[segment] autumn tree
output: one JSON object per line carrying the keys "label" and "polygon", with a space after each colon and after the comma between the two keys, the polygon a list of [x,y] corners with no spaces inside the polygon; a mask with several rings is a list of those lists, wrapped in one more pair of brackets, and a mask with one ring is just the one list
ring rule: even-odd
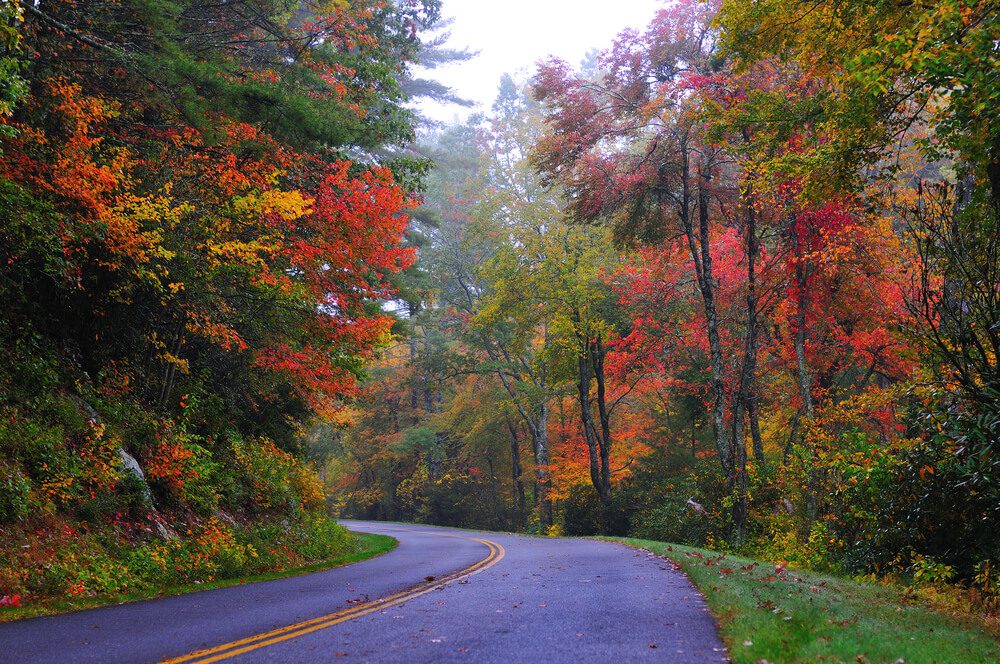
{"label": "autumn tree", "polygon": [[[18,421],[61,417],[26,405],[67,399],[95,431],[68,433],[50,448],[66,462],[40,460],[29,447],[4,450],[4,467],[40,486],[71,486],[51,509],[107,511],[127,485],[126,463],[145,469],[151,490],[139,503],[186,515],[215,513],[221,507],[256,515],[272,509],[298,516],[316,510],[323,497],[300,456],[307,427],[336,420],[346,401],[357,394],[366,364],[388,339],[392,321],[381,305],[394,291],[392,277],[413,262],[413,249],[402,244],[422,163],[398,156],[415,131],[399,82],[419,50],[419,33],[437,20],[437,3],[307,3],[291,11],[285,3],[181,4],[156,5],[53,2],[3,4],[0,164],[0,298],[4,304],[1,407]],[[91,467],[108,471],[84,481],[66,469]],[[44,366],[45,381],[28,380],[27,366]],[[270,480],[285,486],[270,499],[263,488]],[[265,474],[259,460],[269,454],[276,464]]]}
{"label": "autumn tree", "polygon": [[[731,194],[724,175],[728,157],[723,147],[709,136],[702,115],[711,77],[719,75],[711,23],[716,6],[687,3],[660,12],[646,33],[625,32],[606,55],[602,74],[595,81],[572,74],[563,62],[550,62],[541,68],[535,80],[535,95],[548,108],[549,132],[538,145],[536,165],[551,180],[566,188],[570,215],[580,221],[610,220],[618,237],[650,242],[681,242],[686,249],[700,295],[711,368],[712,424],[719,461],[734,490],[733,524],[740,533],[746,521],[746,446],[743,438],[746,387],[740,389],[731,408],[727,408],[727,384],[731,371],[726,365],[720,328],[718,278],[713,243],[722,229],[722,208]],[[755,302],[751,295],[745,346],[748,354],[739,369],[738,385],[751,384],[756,350]],[[749,275],[753,273],[756,251],[747,251]],[[752,243],[755,229],[747,237]]]}
{"label": "autumn tree", "polygon": [[[994,206],[998,205],[1000,178],[998,130],[990,118],[998,100],[997,81],[991,74],[996,64],[996,2],[956,0],[923,4],[883,3],[874,8],[866,3],[820,1],[801,4],[777,0],[758,3],[726,2],[719,17],[724,49],[736,57],[740,67],[749,68],[772,56],[787,61],[824,80],[812,103],[783,118],[784,123],[817,126],[813,140],[798,158],[803,172],[812,171],[816,183],[849,185],[862,175],[859,166],[877,165],[883,158],[885,149],[903,140],[908,129],[928,124],[935,138],[924,143],[931,155],[943,156],[946,149],[960,154],[965,169],[987,183]],[[835,134],[837,141],[823,140]]]}

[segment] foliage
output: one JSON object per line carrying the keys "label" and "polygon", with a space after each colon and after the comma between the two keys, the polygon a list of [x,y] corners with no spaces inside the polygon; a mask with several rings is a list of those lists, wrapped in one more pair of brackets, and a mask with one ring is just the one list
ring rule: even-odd
{"label": "foliage", "polygon": [[5,540],[17,545],[4,550],[0,559],[0,596],[19,597],[24,609],[0,610],[0,620],[44,612],[54,607],[70,608],[123,599],[153,596],[186,588],[210,587],[220,582],[265,575],[314,564],[335,564],[338,559],[350,559],[365,552],[378,553],[367,541],[358,540],[327,517],[313,513],[291,522],[238,523],[213,517],[191,522],[182,536],[163,539],[155,535],[154,521],[133,521],[115,527],[100,525],[75,527],[60,519],[49,520],[44,530],[27,530],[4,525]]}
{"label": "foliage", "polygon": [[[815,137],[796,158],[814,183],[823,188],[844,184],[845,177],[857,184],[858,162],[876,164],[915,125],[926,125],[932,133],[922,140],[932,157],[958,153],[966,166],[991,181],[992,195],[997,202],[998,153],[997,128],[990,118],[1000,100],[996,78],[987,73],[996,63],[995,33],[996,27],[995,7],[989,2],[950,0],[913,6],[890,3],[840,2],[824,1],[803,5],[782,0],[759,2],[726,2],[719,17],[723,44],[744,69],[769,58],[785,60],[827,82],[816,90],[813,102],[784,115],[781,121],[793,127],[807,123],[817,127]],[[837,136],[837,141],[822,140],[826,136]]]}
{"label": "foliage", "polygon": [[996,551],[997,269],[995,129],[987,120],[997,101],[994,81],[982,79],[997,57],[990,4],[957,1],[921,5],[727,0],[707,3],[690,0],[664,7],[645,29],[624,31],[604,52],[578,67],[555,59],[542,63],[525,91],[504,76],[491,114],[432,136],[423,151],[437,159],[420,217],[421,245],[406,290],[404,337],[373,373],[370,396],[346,424],[331,483],[346,514],[484,525],[502,522],[532,532],[618,532],[697,545],[710,544],[819,570],[907,577],[921,559],[954,571],[949,584],[971,584]]}
{"label": "foliage", "polygon": [[[771,0],[681,0],[663,7],[644,30],[628,30],[580,66],[546,60],[526,86],[505,75],[490,113],[423,137],[417,146],[407,94],[449,98],[448,90],[414,78],[422,54],[431,66],[468,57],[418,35],[440,26],[440,2],[286,2],[233,3],[55,0],[0,8],[0,477],[0,523],[21,530],[38,521],[139,542],[140,561],[93,546],[63,553],[36,579],[12,574],[7,597],[53,592],[119,592],[157,570],[177,583],[228,575],[311,551],[303,533],[338,540],[319,515],[327,507],[345,515],[547,533],[618,533],[722,548],[818,570],[916,578],[919,593],[945,597],[961,583],[992,607],[1000,515],[1000,325],[1000,177],[995,6],[988,2],[890,3]],[[137,538],[125,522],[179,529],[178,539]]]}
{"label": "foliage", "polygon": [[351,547],[348,536],[325,516],[327,492],[303,453],[305,436],[312,427],[333,423],[358,391],[365,364],[387,340],[392,319],[379,304],[393,292],[393,278],[414,261],[404,236],[425,164],[398,155],[416,128],[402,86],[421,51],[419,34],[440,20],[440,2],[306,2],[294,9],[284,1],[206,5],[196,2],[3,2],[0,9],[0,358],[0,529],[26,546],[25,561],[3,547],[0,596],[14,592],[25,607],[54,598],[155,591],[158,584],[198,583],[319,561]]}

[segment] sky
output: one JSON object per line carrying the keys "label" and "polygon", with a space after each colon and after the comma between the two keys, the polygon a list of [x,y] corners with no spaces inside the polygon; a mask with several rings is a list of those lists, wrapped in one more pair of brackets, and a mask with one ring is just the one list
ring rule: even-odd
{"label": "sky", "polygon": [[463,119],[475,110],[488,111],[495,97],[501,75],[507,72],[524,81],[532,74],[538,61],[553,54],[574,65],[578,64],[589,50],[607,48],[619,32],[627,27],[644,28],[664,2],[660,0],[459,0],[443,0],[443,16],[454,18],[448,45],[457,48],[465,47],[480,53],[474,59],[433,70],[430,76],[454,88],[459,94],[476,102],[478,108],[466,109],[454,105],[445,107],[427,102],[420,104],[421,110],[431,118],[446,122]]}

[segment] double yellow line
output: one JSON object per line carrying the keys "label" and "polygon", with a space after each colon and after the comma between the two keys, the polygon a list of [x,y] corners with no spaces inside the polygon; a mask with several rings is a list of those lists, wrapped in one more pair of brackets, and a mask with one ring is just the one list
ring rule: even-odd
{"label": "double yellow line", "polygon": [[487,557],[472,565],[425,584],[333,613],[289,625],[253,636],[197,651],[175,658],[162,660],[162,664],[172,664],[191,663],[206,664],[223,660],[251,651],[295,638],[391,607],[441,588],[450,583],[485,570],[498,562],[506,554],[502,546],[489,540],[474,539],[488,547],[489,553]]}

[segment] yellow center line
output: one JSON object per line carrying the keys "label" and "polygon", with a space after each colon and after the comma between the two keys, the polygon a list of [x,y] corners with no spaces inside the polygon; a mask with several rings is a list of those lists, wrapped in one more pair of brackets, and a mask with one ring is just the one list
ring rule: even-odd
{"label": "yellow center line", "polygon": [[[446,575],[429,584],[412,588],[329,614],[209,648],[196,651],[179,657],[163,660],[161,664],[179,664],[193,662],[204,664],[219,661],[316,631],[396,605],[443,587],[448,584],[482,571],[497,563],[506,554],[502,546],[489,540],[475,538],[474,540],[487,546],[489,553],[487,557],[468,567]],[[435,535],[463,539],[474,539],[447,534],[434,533]]]}

